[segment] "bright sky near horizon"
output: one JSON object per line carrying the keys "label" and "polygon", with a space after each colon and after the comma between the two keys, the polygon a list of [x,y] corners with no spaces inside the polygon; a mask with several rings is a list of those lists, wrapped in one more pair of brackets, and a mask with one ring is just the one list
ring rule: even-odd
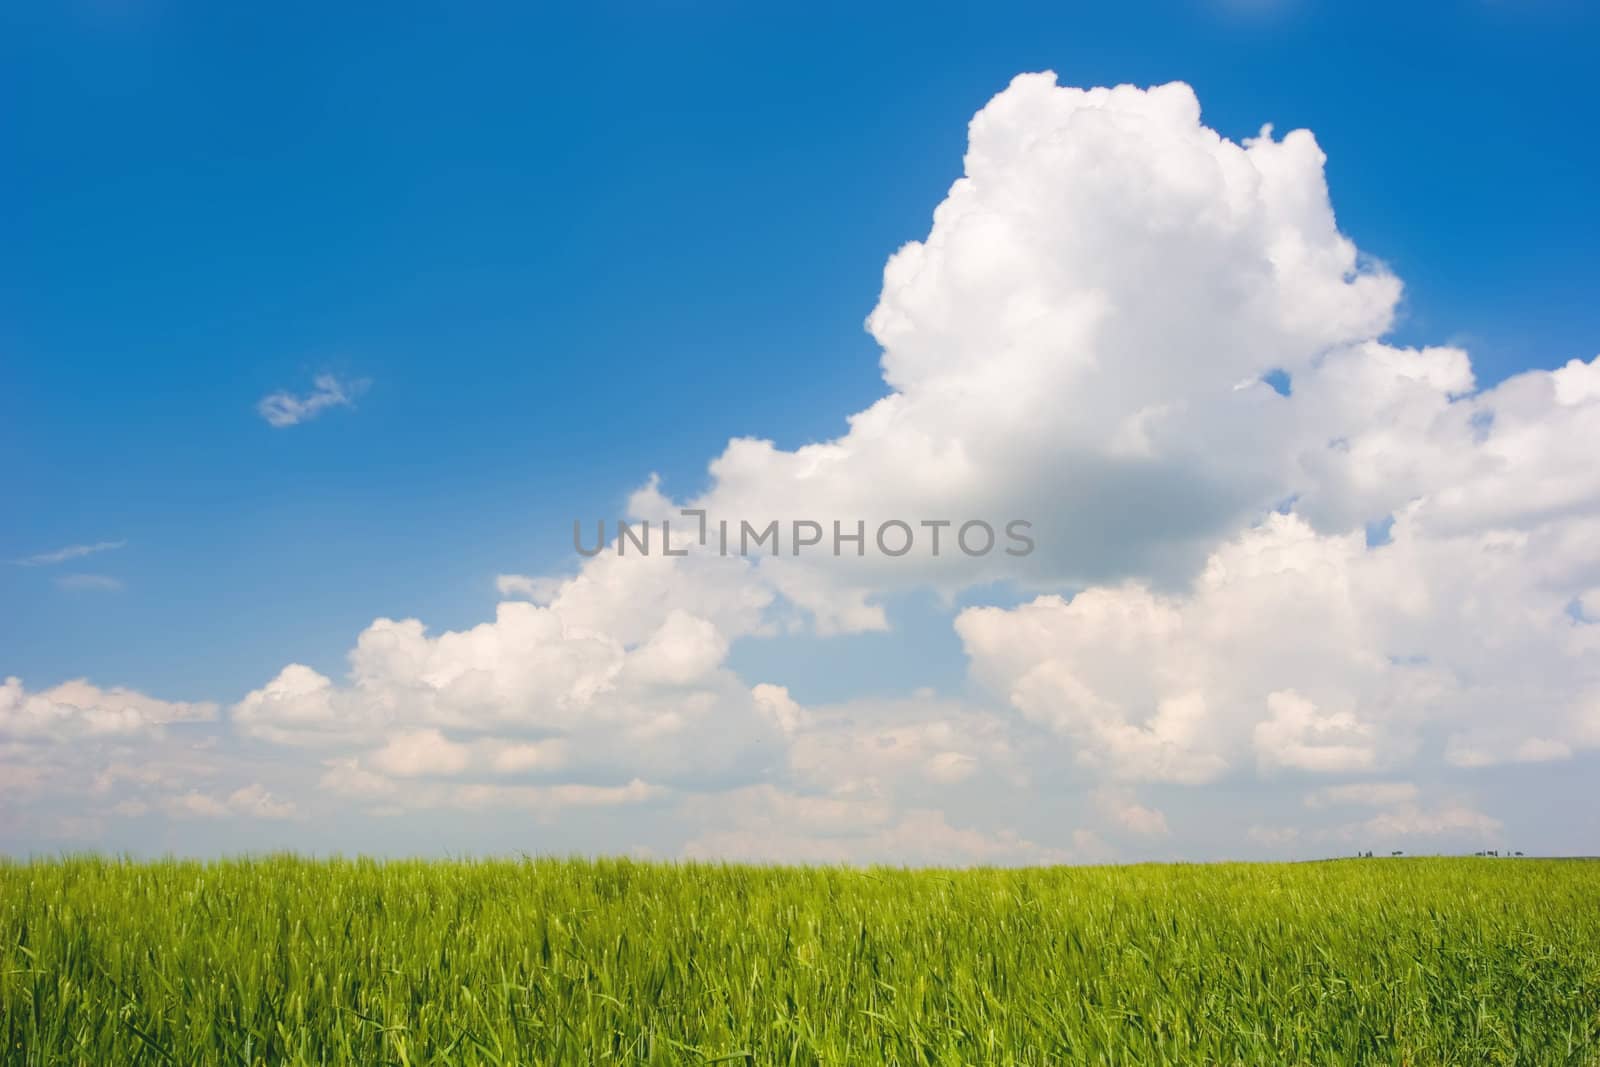
{"label": "bright sky near horizon", "polygon": [[[1591,84],[1600,17],[1576,3],[1196,3],[811,7],[802,15],[733,4],[337,12],[295,3],[246,13],[177,2],[12,6],[0,15],[0,183],[12,204],[0,233],[0,850],[534,852],[959,863],[1308,856],[1379,850],[1600,853],[1600,299],[1600,107]],[[732,559],[582,559],[572,548],[573,519],[660,518],[691,504],[732,520],[1029,519],[1038,547],[1028,556]]]}

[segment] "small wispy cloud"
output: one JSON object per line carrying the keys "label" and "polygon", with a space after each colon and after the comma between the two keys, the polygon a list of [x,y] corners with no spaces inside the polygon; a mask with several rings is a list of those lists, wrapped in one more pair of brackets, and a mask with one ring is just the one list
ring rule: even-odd
{"label": "small wispy cloud", "polygon": [[98,574],[76,573],[62,576],[56,579],[57,587],[68,590],[111,592],[123,590],[124,586],[122,581],[114,577]]}
{"label": "small wispy cloud", "polygon": [[257,411],[266,422],[275,428],[290,427],[315,418],[328,409],[336,407],[353,407],[355,398],[362,394],[370,385],[370,379],[342,381],[334,374],[324,373],[314,377],[312,391],[303,395],[298,395],[285,391],[274,392],[262,398],[257,405]]}
{"label": "small wispy cloud", "polygon": [[122,548],[127,544],[125,540],[95,542],[91,544],[76,544],[10,561],[14,565],[27,567],[52,565],[103,552]]}

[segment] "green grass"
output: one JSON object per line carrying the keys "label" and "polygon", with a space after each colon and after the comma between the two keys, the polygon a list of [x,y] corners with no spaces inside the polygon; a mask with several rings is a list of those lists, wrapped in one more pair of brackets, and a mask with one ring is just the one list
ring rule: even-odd
{"label": "green grass", "polygon": [[623,861],[435,862],[318,861],[276,857],[218,862],[126,862],[89,858],[0,865],[0,1061],[9,1064],[427,1064],[659,1063],[856,1064],[1546,1064],[1600,1061],[1600,863],[1522,860],[1370,860],[1310,864],[924,871],[643,864]]}

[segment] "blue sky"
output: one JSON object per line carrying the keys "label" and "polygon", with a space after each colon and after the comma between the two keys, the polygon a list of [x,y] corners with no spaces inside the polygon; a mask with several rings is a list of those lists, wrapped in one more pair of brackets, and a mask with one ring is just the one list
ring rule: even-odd
{"label": "blue sky", "polygon": [[[433,633],[489,619],[497,574],[573,574],[572,518],[616,515],[650,472],[680,502],[712,489],[706,466],[734,437],[759,436],[786,450],[844,434],[847,418],[884,394],[879,343],[865,331],[891,252],[928,234],[932,211],[961,173],[967,120],[1020,72],[1054,70],[1065,86],[1190,84],[1207,126],[1235,142],[1272,126],[1315,131],[1339,230],[1406,283],[1388,343],[1463,346],[1481,390],[1524,370],[1551,370],[1600,350],[1597,106],[1590,81],[1600,24],[1578,4],[1329,5],[1301,3],[756,8],[750,5],[609,5],[586,12],[514,8],[353,10],[291,4],[250,12],[180,4],[15,5],[0,16],[2,181],[15,208],[0,224],[0,557],[18,561],[76,544],[126,544],[61,564],[0,567],[0,670],[37,692],[80,677],[174,701],[235,703],[293,662],[339,678],[356,635],[377,617],[422,618]],[[1023,594],[985,581],[961,584],[948,603],[926,588],[880,590],[894,625],[888,634],[734,638],[730,665],[745,681],[783,684],[803,704],[933,689],[952,698],[974,690],[952,618],[959,607],[1018,604]],[[317,374],[371,383],[353,402],[293,427],[272,428],[256,408],[272,392],[308,393]]]}

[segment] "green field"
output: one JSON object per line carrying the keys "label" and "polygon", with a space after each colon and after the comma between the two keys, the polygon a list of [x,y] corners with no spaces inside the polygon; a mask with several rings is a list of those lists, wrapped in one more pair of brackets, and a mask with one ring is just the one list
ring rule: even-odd
{"label": "green field", "polygon": [[334,862],[275,857],[207,864],[86,859],[0,864],[0,1003],[7,1064],[539,1064],[546,1063],[971,1064],[1600,1063],[1600,862],[1521,860],[1358,860],[1296,865],[1220,865],[955,871],[644,864],[624,861]]}

